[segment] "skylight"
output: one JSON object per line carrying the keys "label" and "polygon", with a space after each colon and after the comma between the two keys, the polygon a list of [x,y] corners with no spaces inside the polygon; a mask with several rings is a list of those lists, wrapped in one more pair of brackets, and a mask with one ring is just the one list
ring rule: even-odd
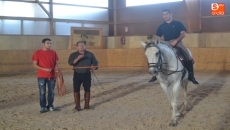
{"label": "skylight", "polygon": [[137,6],[144,5],[155,4],[164,3],[175,2],[184,1],[182,0],[126,0],[126,5],[127,7],[132,6]]}

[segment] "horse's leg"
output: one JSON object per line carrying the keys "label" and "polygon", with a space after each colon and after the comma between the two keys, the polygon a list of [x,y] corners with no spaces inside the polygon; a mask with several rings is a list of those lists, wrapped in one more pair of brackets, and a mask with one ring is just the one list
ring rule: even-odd
{"label": "horse's leg", "polygon": [[[161,84],[161,88],[162,88],[164,92],[167,96],[169,103],[171,104],[171,102],[172,98],[170,89],[168,84],[160,83]],[[171,107],[172,107],[173,106],[171,106]]]}
{"label": "horse's leg", "polygon": [[171,104],[173,108],[172,113],[172,119],[169,125],[172,126],[176,126],[177,124],[177,117],[181,116],[182,115],[178,112],[177,107],[177,101],[180,88],[180,81],[176,82],[173,86],[172,91],[172,99]]}
{"label": "horse's leg", "polygon": [[182,87],[184,91],[184,102],[185,110],[188,111],[190,110],[190,107],[187,101],[187,91],[188,79],[187,79],[183,80],[183,82]]}

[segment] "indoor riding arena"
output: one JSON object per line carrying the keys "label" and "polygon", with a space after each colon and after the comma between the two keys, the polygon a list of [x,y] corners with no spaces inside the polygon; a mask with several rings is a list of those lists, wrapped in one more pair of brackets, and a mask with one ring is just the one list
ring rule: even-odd
{"label": "indoor riding arena", "polygon": [[[0,0],[0,7],[0,126],[1,130],[96,130],[219,130],[230,130],[230,7],[230,0],[170,0],[142,0],[141,4],[138,0],[87,0],[81,1],[75,0]],[[187,88],[187,100],[191,110],[184,109],[184,92],[181,88],[178,95],[177,108],[181,115],[177,120],[178,125],[174,127],[169,125],[172,115],[172,107],[158,80],[149,82],[152,77],[149,73],[148,61],[145,55],[145,49],[141,46],[141,41],[148,43],[156,40],[155,36],[158,28],[165,20],[162,16],[163,9],[169,9],[173,19],[181,22],[186,29],[186,35],[182,42],[191,51],[194,62],[194,75],[199,83],[198,85],[189,82]],[[48,111],[44,113],[40,113],[39,89],[38,85],[37,70],[33,65],[32,57],[35,51],[43,48],[42,38],[50,38],[52,43],[51,49],[57,52],[59,71],[64,80],[64,85],[60,85],[61,81],[56,79],[54,102],[55,111]],[[91,72],[91,86],[90,109],[84,109],[84,87],[80,91],[80,104],[83,111],[76,111],[73,88],[73,67],[68,64],[70,54],[77,51],[76,45],[77,41],[86,41],[86,49],[94,54],[98,62],[98,69]],[[58,86],[66,89],[64,95],[59,95]]]}

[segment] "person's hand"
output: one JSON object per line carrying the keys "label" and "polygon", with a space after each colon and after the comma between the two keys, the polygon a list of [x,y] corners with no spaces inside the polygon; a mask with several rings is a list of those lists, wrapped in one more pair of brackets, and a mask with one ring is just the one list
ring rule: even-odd
{"label": "person's hand", "polygon": [[96,68],[96,66],[91,66],[90,69],[90,71],[94,71]]}
{"label": "person's hand", "polygon": [[51,72],[53,70],[49,68],[44,68],[43,70],[47,72]]}
{"label": "person's hand", "polygon": [[80,59],[84,57],[84,55],[79,55],[73,62],[74,64],[80,60]]}
{"label": "person's hand", "polygon": [[59,69],[57,68],[55,68],[55,72],[59,72]]}
{"label": "person's hand", "polygon": [[79,60],[84,57],[84,55],[80,55],[76,58]]}
{"label": "person's hand", "polygon": [[171,46],[175,46],[176,45],[178,41],[177,40],[173,40],[170,44]]}

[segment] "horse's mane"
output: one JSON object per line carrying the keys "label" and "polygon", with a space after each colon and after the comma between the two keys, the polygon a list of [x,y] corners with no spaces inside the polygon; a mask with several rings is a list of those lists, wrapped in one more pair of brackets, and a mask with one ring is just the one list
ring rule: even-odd
{"label": "horse's mane", "polygon": [[153,42],[147,43],[146,47],[145,45],[145,50],[150,47],[155,47],[159,48],[159,46],[160,44],[165,45],[169,48],[173,50],[172,46],[170,46],[167,42],[161,41],[160,40],[158,44],[155,43],[157,42]]}
{"label": "horse's mane", "polygon": [[171,49],[173,49],[171,45],[170,46],[167,42],[161,41],[160,40],[160,44],[161,44],[165,45]]}
{"label": "horse's mane", "polygon": [[158,46],[154,43],[156,42],[149,42],[151,43],[147,43],[145,47],[145,50],[150,47],[156,47]]}

